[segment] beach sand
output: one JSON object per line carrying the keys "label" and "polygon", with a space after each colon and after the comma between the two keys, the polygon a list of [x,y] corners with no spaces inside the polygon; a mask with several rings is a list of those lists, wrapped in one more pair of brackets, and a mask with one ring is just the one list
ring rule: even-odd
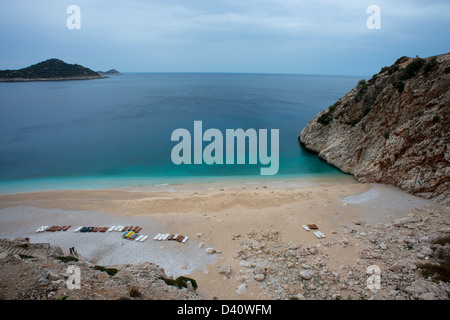
{"label": "beach sand", "polygon": [[[163,267],[169,276],[185,275],[194,278],[198,284],[197,293],[205,299],[272,299],[262,284],[256,281],[248,282],[247,290],[239,296],[236,292],[239,282],[239,270],[243,268],[234,254],[241,249],[239,235],[268,230],[277,230],[282,244],[297,243],[305,247],[337,241],[343,236],[334,232],[340,225],[356,220],[362,220],[369,224],[384,223],[407,215],[411,209],[420,206],[439,206],[433,202],[412,196],[392,186],[359,183],[350,177],[297,184],[287,183],[260,183],[219,185],[185,185],[181,187],[148,190],[136,188],[103,190],[53,191],[0,195],[0,238],[29,237],[32,242],[45,242],[60,246],[66,254],[72,246],[86,258],[100,265],[109,265],[147,261],[153,262]],[[110,226],[115,225],[138,225],[142,227],[141,234],[150,235],[146,242],[124,240],[119,232],[93,233],[74,233],[78,226]],[[340,265],[352,265],[358,257],[358,252],[363,248],[356,244],[344,250],[341,246],[333,246],[327,251],[328,265],[338,270]],[[186,243],[152,240],[157,233],[181,234],[190,237]],[[73,225],[68,231],[35,233],[36,228],[43,225]],[[319,239],[303,229],[302,225],[316,223],[325,235],[326,239]],[[230,266],[232,271],[230,278],[218,273],[220,265]],[[204,252],[208,246],[219,251],[211,255]]]}

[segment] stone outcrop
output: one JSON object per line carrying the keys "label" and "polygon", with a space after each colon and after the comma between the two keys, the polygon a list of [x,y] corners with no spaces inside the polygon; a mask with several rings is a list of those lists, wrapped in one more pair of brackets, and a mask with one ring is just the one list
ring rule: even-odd
{"label": "stone outcrop", "polygon": [[413,194],[438,201],[446,205],[450,204],[450,73],[450,53],[424,59],[403,57],[397,60],[392,66],[383,68],[368,81],[361,80],[358,85],[326,110],[320,113],[303,129],[298,138],[302,146],[316,153],[322,159],[346,173],[352,174],[360,181],[393,184]]}
{"label": "stone outcrop", "polygon": [[[177,282],[168,278],[163,269],[154,263],[144,262],[137,264],[123,264],[104,267],[94,265],[79,255],[64,256],[63,250],[59,247],[46,244],[30,243],[27,239],[19,238],[14,240],[0,239],[0,299],[5,300],[140,300],[196,300],[200,299],[190,281],[186,281],[186,287],[179,288],[171,283]],[[75,269],[79,270],[79,288],[69,285]]]}

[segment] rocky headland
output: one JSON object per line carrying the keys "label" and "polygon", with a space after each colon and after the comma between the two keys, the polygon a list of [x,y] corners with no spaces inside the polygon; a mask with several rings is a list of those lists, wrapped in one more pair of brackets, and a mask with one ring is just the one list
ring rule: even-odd
{"label": "rocky headland", "polygon": [[318,155],[322,159],[346,173],[354,175],[359,181],[392,184],[418,196],[438,201],[446,205],[450,205],[450,90],[450,53],[421,59],[402,57],[389,67],[384,67],[368,81],[360,80],[356,87],[331,106],[317,115],[301,132],[298,138],[302,146]]}

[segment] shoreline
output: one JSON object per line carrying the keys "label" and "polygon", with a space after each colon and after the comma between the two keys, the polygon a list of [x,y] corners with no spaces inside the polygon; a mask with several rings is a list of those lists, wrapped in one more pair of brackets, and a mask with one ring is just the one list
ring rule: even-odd
{"label": "shoreline", "polygon": [[164,181],[159,177],[135,177],[131,176],[111,177],[104,177],[88,176],[65,178],[58,177],[50,178],[38,178],[19,180],[13,180],[0,182],[0,195],[31,193],[38,192],[97,190],[112,190],[160,192],[173,192],[187,190],[210,190],[233,187],[238,189],[243,185],[279,185],[281,188],[286,187],[299,187],[323,183],[331,183],[335,182],[352,183],[357,180],[351,175],[341,174],[303,175],[287,174],[284,175],[270,176],[234,176],[200,177],[164,177]]}
{"label": "shoreline", "polygon": [[[288,182],[269,184],[187,185],[171,191],[142,189],[62,190],[0,195],[0,238],[28,237],[34,242],[47,242],[61,247],[65,253],[73,246],[83,256],[97,264],[108,265],[146,261],[154,262],[164,268],[169,276],[185,275],[194,278],[199,285],[197,292],[203,299],[273,299],[281,294],[283,287],[274,293],[273,285],[284,281],[281,275],[278,280],[255,281],[249,273],[253,269],[245,264],[239,254],[259,236],[269,231],[277,235],[274,239],[258,239],[260,243],[279,248],[297,245],[305,250],[318,249],[321,253],[310,257],[327,263],[328,267],[338,273],[342,273],[341,266],[357,266],[360,254],[368,245],[359,240],[351,241],[351,245],[344,248],[337,244],[344,237],[349,238],[341,229],[346,225],[354,225],[354,221],[361,221],[368,226],[389,223],[422,209],[438,211],[448,215],[448,209],[434,202],[416,197],[392,186],[360,183],[354,180],[324,180],[320,182],[296,182],[303,185],[290,186]],[[139,225],[144,228],[141,233],[149,235],[149,239],[142,243],[122,239],[120,233],[84,234],[72,232],[79,226],[98,226],[127,225]],[[158,233],[177,233],[190,236],[185,244],[171,241],[155,241],[152,237]],[[42,225],[73,225],[67,232],[54,232],[35,233],[36,229]],[[316,223],[327,237],[320,239],[302,229],[302,224]],[[219,266],[230,267],[231,274],[218,273]],[[205,253],[205,248],[213,248],[217,251],[212,254]],[[279,263],[285,264],[284,260],[280,258]],[[264,246],[258,252],[264,252]]]}

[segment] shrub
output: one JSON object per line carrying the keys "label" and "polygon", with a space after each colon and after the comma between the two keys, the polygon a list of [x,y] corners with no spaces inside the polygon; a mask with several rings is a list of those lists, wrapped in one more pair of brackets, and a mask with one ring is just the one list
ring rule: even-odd
{"label": "shrub", "polygon": [[174,279],[170,278],[160,277],[159,279],[163,280],[167,285],[170,285],[175,286],[181,289],[182,288],[187,288],[187,282],[190,281],[195,290],[198,286],[195,280],[194,279],[182,276],[177,277],[179,278]]}
{"label": "shrub", "polygon": [[56,257],[56,258],[63,262],[68,262],[72,261],[77,262],[79,261],[78,258],[71,256],[60,256]]}
{"label": "shrub", "polygon": [[96,266],[93,267],[93,269],[105,272],[110,276],[114,276],[118,271],[118,269],[112,268],[104,268],[106,267],[96,265]]}
{"label": "shrub", "polygon": [[333,116],[331,112],[327,112],[323,114],[317,119],[317,122],[321,123],[323,125],[327,125],[333,120]]}
{"label": "shrub", "polygon": [[386,66],[384,67],[380,70],[378,74],[380,74],[390,70],[390,67]]}
{"label": "shrub", "polygon": [[411,62],[403,71],[401,77],[400,75],[400,80],[404,81],[412,78],[416,76],[420,71],[427,61],[423,60],[425,59],[419,58]]}
{"label": "shrub", "polygon": [[398,92],[402,93],[404,90],[405,86],[405,82],[401,80],[399,80],[394,83],[394,87],[396,88]]}
{"label": "shrub", "polygon": [[436,57],[433,57],[424,65],[423,70],[425,74],[429,74],[427,73],[432,72],[438,69],[439,67]]}
{"label": "shrub", "polygon": [[403,57],[398,58],[394,64],[397,65],[403,63],[408,60],[410,59],[406,56],[401,56]]}
{"label": "shrub", "polygon": [[385,132],[384,135],[383,135],[386,140],[389,139],[390,135],[390,132]]}

